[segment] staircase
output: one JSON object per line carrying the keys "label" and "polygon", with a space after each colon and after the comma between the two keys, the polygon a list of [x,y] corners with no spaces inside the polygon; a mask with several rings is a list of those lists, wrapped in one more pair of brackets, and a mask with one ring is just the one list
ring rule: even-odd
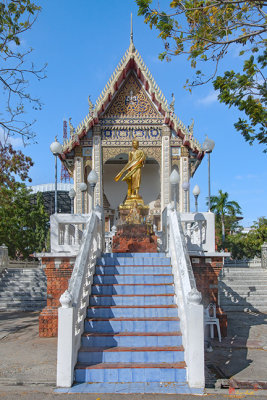
{"label": "staircase", "polygon": [[220,304],[223,310],[227,312],[232,311],[245,311],[250,310],[254,311],[267,312],[267,271],[261,268],[251,267],[234,267],[225,267],[221,273],[219,279],[219,290]]}
{"label": "staircase", "polygon": [[10,268],[5,272],[4,272],[0,279],[0,310],[6,310],[10,311],[17,310],[28,311],[41,310],[46,304],[46,277],[44,271],[39,268]]}
{"label": "staircase", "polygon": [[78,385],[71,388],[69,392],[79,391],[79,386],[83,384],[82,392],[159,393],[194,393],[187,385],[185,361],[177,307],[174,303],[174,291],[172,270],[169,259],[162,253],[121,253],[119,254],[105,254],[97,263],[82,341],[75,370],[75,380]]}

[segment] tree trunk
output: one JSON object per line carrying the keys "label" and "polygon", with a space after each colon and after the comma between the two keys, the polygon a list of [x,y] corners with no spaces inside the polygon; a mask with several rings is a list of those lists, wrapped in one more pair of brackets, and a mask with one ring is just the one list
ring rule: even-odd
{"label": "tree trunk", "polygon": [[224,219],[224,215],[222,215],[222,244],[224,249],[225,235],[225,226]]}

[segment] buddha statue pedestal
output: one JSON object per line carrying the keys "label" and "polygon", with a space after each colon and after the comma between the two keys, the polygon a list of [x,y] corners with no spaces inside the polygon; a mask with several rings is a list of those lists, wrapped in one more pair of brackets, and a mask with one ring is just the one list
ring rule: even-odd
{"label": "buddha statue pedestal", "polygon": [[157,238],[153,230],[151,225],[138,223],[140,224],[125,224],[117,226],[117,234],[113,237],[112,252],[115,253],[122,253],[149,252],[153,253],[157,252]]}
{"label": "buddha statue pedestal", "polygon": [[122,224],[141,224],[146,222],[146,219],[149,213],[149,206],[144,205],[143,199],[139,196],[135,196],[135,198],[126,199],[126,200],[123,204],[119,206],[119,210],[120,220]]}

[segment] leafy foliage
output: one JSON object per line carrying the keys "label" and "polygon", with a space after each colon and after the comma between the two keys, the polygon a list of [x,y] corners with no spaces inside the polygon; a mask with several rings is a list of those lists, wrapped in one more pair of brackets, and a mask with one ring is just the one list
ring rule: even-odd
{"label": "leafy foliage", "polygon": [[41,194],[38,194],[36,206],[33,204],[32,197],[29,190],[22,184],[14,189],[12,189],[2,186],[0,189],[0,242],[7,245],[10,257],[15,258],[26,258],[35,251],[41,251],[45,246],[45,240],[48,230],[48,224],[49,218],[45,211],[42,199]]}
{"label": "leafy foliage", "polygon": [[31,182],[29,175],[29,170],[33,163],[30,157],[25,156],[21,151],[16,151],[10,144],[4,146],[0,145],[0,166],[1,170],[0,179],[0,244],[5,243],[8,247],[10,257],[21,257],[25,258],[35,251],[41,251],[45,245],[45,241],[48,230],[48,215],[46,214],[41,194],[37,194],[37,200],[35,205],[33,202],[33,197],[23,182]]}
{"label": "leafy foliage", "polygon": [[[236,228],[237,220],[236,216],[242,214],[240,205],[235,201],[229,201],[229,194],[226,192],[222,192],[222,190],[219,190],[219,196],[211,196],[211,211],[215,213],[216,217],[217,226],[217,230],[216,234],[217,238],[221,236],[222,240],[219,244],[219,248],[224,248],[225,243],[226,227],[228,231],[232,231]],[[221,230],[218,231],[218,225],[221,226]]]}
{"label": "leafy foliage", "polygon": [[236,259],[242,259],[244,258],[249,259],[261,256],[261,247],[263,243],[267,241],[267,218],[261,216],[253,225],[250,231],[246,234],[239,232],[235,234],[228,236],[227,241],[227,245],[231,252],[232,257]]}
{"label": "leafy foliage", "polygon": [[34,77],[39,80],[45,77],[45,66],[40,68],[35,68],[34,64],[28,61],[28,57],[32,49],[23,50],[23,46],[21,46],[21,36],[32,27],[41,8],[29,0],[6,0],[0,2],[0,86],[2,90],[0,95],[0,99],[2,106],[0,117],[0,127],[7,136],[19,134],[25,142],[35,136],[31,129],[33,122],[25,121],[25,107],[31,104],[34,109],[40,109],[41,105],[40,100],[29,93],[28,88],[30,79]]}
{"label": "leafy foliage", "polygon": [[20,151],[14,149],[11,144],[2,145],[0,141],[0,168],[1,172],[0,177],[0,188],[4,186],[4,187],[14,189],[18,184],[16,181],[17,178],[24,182],[27,180],[31,183],[31,179],[28,174],[30,167],[34,165],[31,158],[26,156]]}
{"label": "leafy foliage", "polygon": [[[169,0],[170,9],[166,11],[161,10],[159,4],[157,8],[151,8],[152,0],[135,0],[139,8],[138,15],[145,16],[145,21],[151,28],[155,27],[159,33],[159,37],[163,40],[164,50],[159,56],[161,60],[165,59],[169,61],[174,56],[182,54],[188,55],[188,59],[195,70],[195,77],[190,83],[188,79],[186,85],[190,91],[192,86],[200,85],[214,80],[214,88],[219,91],[219,98],[220,102],[236,107],[247,116],[248,120],[241,118],[235,123],[235,127],[251,145],[255,141],[267,145],[266,116],[266,79],[264,75],[264,69],[267,63],[266,42],[264,35],[267,30],[267,15],[264,8],[267,4],[267,1],[227,0]],[[217,76],[218,65],[233,46],[240,50],[240,55],[249,54],[249,58],[243,63],[243,75],[237,71],[226,71],[223,77]],[[212,73],[207,75],[202,71],[206,63],[213,66]],[[254,53],[259,53],[258,57],[255,60]]]}

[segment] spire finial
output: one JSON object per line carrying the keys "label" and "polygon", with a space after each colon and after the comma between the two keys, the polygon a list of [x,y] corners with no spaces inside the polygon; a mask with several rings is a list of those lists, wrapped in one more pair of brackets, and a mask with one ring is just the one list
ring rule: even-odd
{"label": "spire finial", "polygon": [[130,40],[130,50],[132,53],[136,50],[135,49],[133,41],[133,29],[132,16],[132,12],[131,15],[131,25]]}

